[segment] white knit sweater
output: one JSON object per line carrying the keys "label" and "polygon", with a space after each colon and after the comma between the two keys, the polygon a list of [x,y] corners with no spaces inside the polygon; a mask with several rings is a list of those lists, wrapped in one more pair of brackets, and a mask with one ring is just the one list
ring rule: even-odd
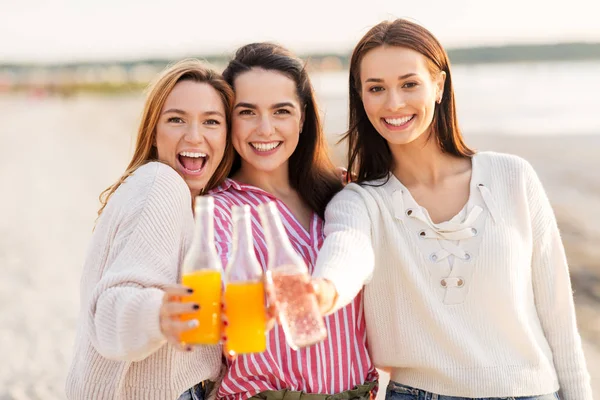
{"label": "white knit sweater", "polygon": [[326,210],[325,242],[319,254],[315,275],[332,280],[339,293],[337,308],[351,301],[365,283],[365,311],[371,355],[376,366],[392,367],[391,380],[439,394],[472,398],[529,396],[545,394],[560,390],[563,400],[592,400],[591,387],[577,327],[568,268],[563,246],[551,206],[537,175],[528,163],[518,157],[484,151],[474,156],[469,200],[463,211],[450,221],[434,225],[425,210],[418,205],[404,186],[394,177],[363,185],[350,184],[331,201]]}
{"label": "white knit sweater", "polygon": [[72,400],[111,399],[175,400],[185,390],[205,379],[216,379],[221,363],[221,352],[217,346],[199,348],[191,353],[179,352],[167,343],[160,330],[159,311],[164,292],[160,288],[178,281],[180,264],[193,235],[193,222],[190,191],[183,179],[172,168],[157,162],[143,165],[119,187],[108,203],[95,228],[84,266],[81,284],[81,309],[73,360],[66,384],[67,397]]}

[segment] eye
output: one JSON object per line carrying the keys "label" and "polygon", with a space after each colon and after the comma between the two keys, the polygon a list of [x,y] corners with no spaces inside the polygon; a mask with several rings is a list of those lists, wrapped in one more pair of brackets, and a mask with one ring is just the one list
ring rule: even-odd
{"label": "eye", "polygon": [[384,88],[380,86],[374,86],[370,88],[369,87],[368,91],[374,93],[380,92],[384,90]]}
{"label": "eye", "polygon": [[417,82],[406,82],[403,86],[403,88],[413,88],[419,85],[418,84]]}
{"label": "eye", "polygon": [[279,109],[275,111],[275,114],[278,115],[287,114],[291,114],[291,112],[289,110],[285,109]]}
{"label": "eye", "polygon": [[253,115],[253,111],[248,109],[244,109],[239,112],[239,115]]}
{"label": "eye", "polygon": [[167,122],[172,123],[182,123],[184,122],[182,118],[180,117],[169,117],[167,121]]}
{"label": "eye", "polygon": [[203,123],[206,125],[220,125],[221,123],[221,122],[215,119],[210,119],[206,121]]}

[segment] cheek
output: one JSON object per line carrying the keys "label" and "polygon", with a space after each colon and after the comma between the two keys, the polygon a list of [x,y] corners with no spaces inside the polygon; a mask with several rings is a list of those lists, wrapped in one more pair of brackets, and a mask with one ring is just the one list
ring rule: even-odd
{"label": "cheek", "polygon": [[383,96],[380,96],[376,98],[367,94],[362,97],[364,109],[369,119],[377,118],[375,114],[376,114],[379,109],[380,108]]}
{"label": "cheek", "polygon": [[247,121],[233,119],[232,124],[232,131],[231,135],[232,139],[232,143],[236,151],[239,152],[243,142],[245,141],[249,134],[250,128],[249,130],[249,125]]}
{"label": "cheek", "polygon": [[173,152],[173,150],[176,146],[176,141],[175,137],[177,133],[167,127],[158,125],[156,129],[155,145],[159,159],[164,159],[164,157]]}
{"label": "cheek", "polygon": [[216,154],[223,155],[226,145],[227,137],[227,131],[225,127],[222,127],[222,129],[218,129],[211,132],[205,136],[209,141],[212,149]]}

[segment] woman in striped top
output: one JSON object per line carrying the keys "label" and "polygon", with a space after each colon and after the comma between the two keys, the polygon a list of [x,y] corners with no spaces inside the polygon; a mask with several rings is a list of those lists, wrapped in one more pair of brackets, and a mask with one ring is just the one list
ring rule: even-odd
{"label": "woman in striped top", "polygon": [[[293,247],[304,259],[311,274],[317,253],[323,242],[323,213],[328,202],[342,186],[328,155],[311,83],[302,62],[281,46],[265,43],[257,43],[241,47],[224,72],[225,79],[233,86],[236,93],[232,119],[232,140],[237,153],[229,180],[211,192],[215,199],[215,235],[218,249],[225,265],[232,241],[231,207],[235,205],[249,204],[252,210],[252,226],[257,257],[265,270],[268,256],[263,230],[259,222],[257,205],[273,200],[277,204],[285,227]],[[241,355],[229,362],[228,368],[218,392],[218,397],[234,400],[253,398],[277,400],[291,395],[316,400],[328,395],[341,394],[333,398],[369,398],[375,386],[377,373],[371,362],[367,349],[362,297],[360,293],[350,304],[326,318],[328,337],[325,341],[310,347],[295,351],[287,345],[282,328],[277,326],[267,334],[267,351],[257,354]]]}

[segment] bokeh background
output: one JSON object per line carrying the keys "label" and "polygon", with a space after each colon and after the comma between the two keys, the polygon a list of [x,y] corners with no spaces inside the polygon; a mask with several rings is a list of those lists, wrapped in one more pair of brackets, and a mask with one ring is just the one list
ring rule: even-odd
{"label": "bokeh background", "polygon": [[169,2],[145,1],[38,0],[0,1],[0,399],[64,399],[64,379],[71,357],[78,310],[80,273],[99,204],[97,195],[121,175],[133,150],[133,140],[143,104],[143,89],[151,78],[169,63],[185,57],[199,57],[222,69],[236,47],[252,41],[271,40],[285,45],[307,60],[336,162],[343,165],[344,145],[335,145],[347,123],[347,60],[353,46],[370,27],[384,19],[407,16],[429,28],[449,51],[453,69],[459,117],[467,142],[477,149],[515,153],[528,159],[537,170],[553,203],[570,261],[580,328],[596,394],[600,396],[600,91],[600,29],[594,0],[414,1],[383,0],[355,1],[242,1],[210,2],[175,0]]}

